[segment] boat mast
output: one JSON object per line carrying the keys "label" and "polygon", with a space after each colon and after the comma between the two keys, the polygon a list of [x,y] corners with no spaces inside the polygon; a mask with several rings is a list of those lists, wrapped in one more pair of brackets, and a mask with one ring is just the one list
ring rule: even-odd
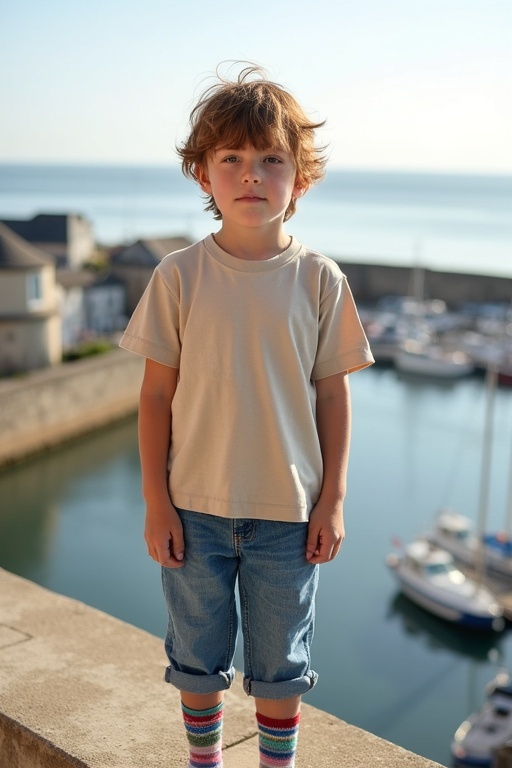
{"label": "boat mast", "polygon": [[512,538],[512,444],[511,442],[510,457],[509,475],[508,482],[508,491],[506,505],[505,530],[506,533],[509,538]]}
{"label": "boat mast", "polygon": [[486,378],[486,403],[482,452],[481,478],[478,517],[479,559],[480,561],[478,571],[480,576],[483,576],[485,561],[483,539],[487,525],[491,468],[492,450],[494,404],[497,379],[497,368],[495,364],[490,364],[487,369]]}
{"label": "boat mast", "polygon": [[[506,498],[505,532],[510,540],[512,537],[512,443],[511,441],[510,454],[510,462],[508,480],[508,492]],[[505,354],[506,344],[506,338],[508,334],[512,333],[512,302],[505,312],[502,337],[504,354]]]}

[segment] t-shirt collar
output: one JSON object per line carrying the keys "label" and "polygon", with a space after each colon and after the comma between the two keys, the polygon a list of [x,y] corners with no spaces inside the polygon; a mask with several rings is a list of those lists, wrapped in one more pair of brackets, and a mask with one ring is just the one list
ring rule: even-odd
{"label": "t-shirt collar", "polygon": [[254,273],[271,271],[284,265],[294,259],[301,249],[301,244],[292,236],[289,246],[283,251],[275,256],[267,259],[257,260],[247,260],[235,257],[225,251],[218,245],[211,233],[204,240],[204,245],[209,254],[224,265],[237,271]]}

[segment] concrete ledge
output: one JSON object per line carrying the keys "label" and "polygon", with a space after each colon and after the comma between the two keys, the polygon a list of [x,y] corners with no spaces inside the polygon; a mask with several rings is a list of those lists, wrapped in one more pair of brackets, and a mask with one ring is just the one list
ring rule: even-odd
{"label": "concrete ledge", "polygon": [[[51,592],[0,568],[0,768],[182,768],[187,765],[187,752],[177,691],[162,681],[165,661],[162,640],[74,600]],[[305,704],[303,710],[297,768],[367,768],[371,766],[391,766],[397,768],[433,768],[438,764],[415,755]],[[224,737],[224,768],[246,768],[257,766],[257,740],[253,704],[237,682],[227,695]]]}

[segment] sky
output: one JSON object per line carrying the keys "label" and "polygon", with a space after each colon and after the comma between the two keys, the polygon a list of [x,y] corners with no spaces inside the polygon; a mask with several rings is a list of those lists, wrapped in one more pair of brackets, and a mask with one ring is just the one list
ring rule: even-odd
{"label": "sky", "polygon": [[0,12],[0,162],[37,162],[131,164],[177,164],[174,148],[186,133],[189,111],[222,62],[246,60],[264,66],[270,78],[289,88],[313,119],[328,120],[318,139],[329,146],[330,165],[345,168],[440,171],[470,173],[512,173],[512,0],[262,0],[250,3],[219,0],[19,0],[3,3]]}

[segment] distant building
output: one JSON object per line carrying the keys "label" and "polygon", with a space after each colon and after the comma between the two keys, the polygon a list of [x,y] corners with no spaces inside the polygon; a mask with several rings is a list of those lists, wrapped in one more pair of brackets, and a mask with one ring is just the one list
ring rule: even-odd
{"label": "distant building", "polygon": [[[81,264],[89,259],[93,252],[92,232],[89,243],[88,224],[82,218],[71,215],[40,215],[29,221],[9,221],[16,231],[0,221],[0,376],[52,365],[61,361],[62,352],[93,336],[106,336],[123,329],[148,283],[155,268],[166,255],[190,245],[190,239],[182,237],[139,240],[128,247],[122,248],[111,259],[111,273],[103,276],[81,268]],[[32,242],[27,241],[20,233],[32,238]],[[81,231],[80,222],[86,225]],[[43,250],[36,242],[45,246]]]}
{"label": "distant building", "polygon": [[79,268],[93,256],[95,245],[93,232],[91,223],[84,217],[78,214],[40,214],[28,220],[16,219],[2,220],[2,222],[18,235],[31,244],[49,254],[54,258],[57,267],[75,269]]}
{"label": "distant building", "polygon": [[59,303],[62,320],[62,338],[63,348],[67,350],[86,338],[92,336],[105,336],[125,328],[127,320],[125,307],[126,301],[126,293],[123,281],[111,274],[98,277],[95,273],[85,270],[58,270],[57,275],[60,297]]}
{"label": "distant building", "polygon": [[107,335],[124,329],[127,323],[126,308],[126,288],[122,280],[110,273],[96,279],[86,290],[86,314],[88,330],[97,335]]}
{"label": "distant building", "polygon": [[63,350],[67,351],[81,342],[84,338],[86,330],[86,318],[85,289],[95,280],[95,276],[92,272],[85,270],[65,270],[59,269],[56,276],[59,299],[59,307],[62,323],[62,342]]}
{"label": "distant building", "polygon": [[188,247],[193,242],[185,237],[174,237],[172,238],[148,239],[141,239],[121,250],[112,258],[112,272],[124,283],[126,290],[126,311],[128,315],[132,314],[148,283],[155,268],[166,255],[173,252]]}
{"label": "distant building", "polygon": [[61,335],[61,324],[55,275],[56,269],[52,258],[46,253],[27,242],[6,226],[0,222],[0,375],[8,375],[27,370],[45,367],[60,362],[62,354]]}

